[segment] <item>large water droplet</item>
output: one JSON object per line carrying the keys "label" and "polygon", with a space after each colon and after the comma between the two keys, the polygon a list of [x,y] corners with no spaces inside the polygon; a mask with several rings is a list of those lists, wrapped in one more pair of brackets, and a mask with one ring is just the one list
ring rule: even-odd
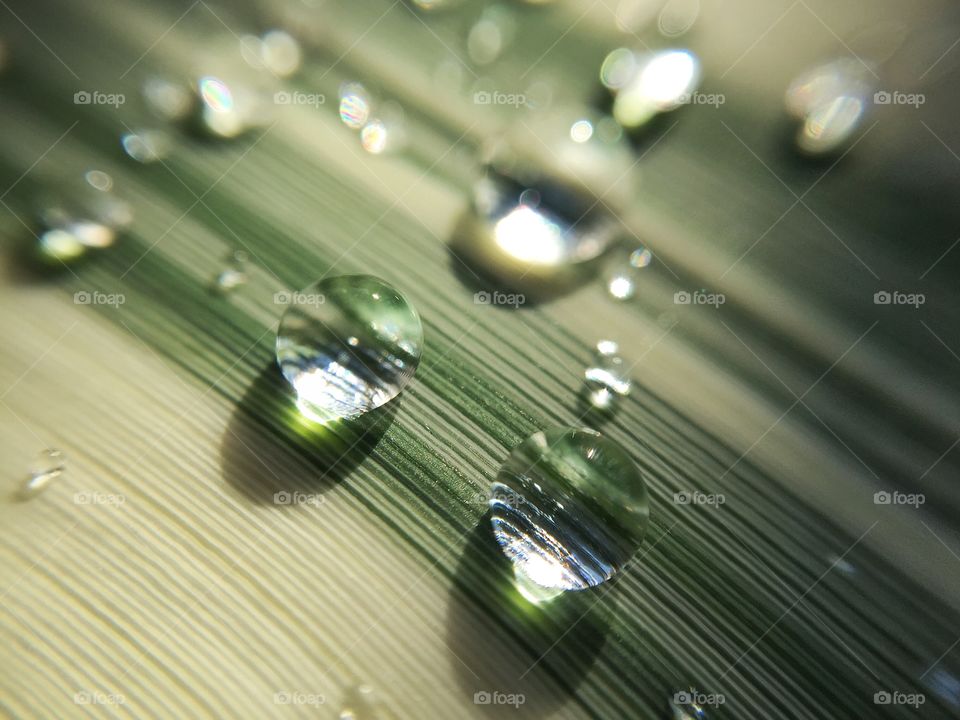
{"label": "large water droplet", "polygon": [[383,405],[398,395],[413,376],[421,356],[423,341],[422,325],[417,311],[403,294],[382,280],[368,275],[350,275],[325,279],[299,293],[278,293],[274,298],[289,305],[280,323],[276,348],[277,359],[284,376],[296,391],[298,406],[304,415],[319,422],[353,418]]}
{"label": "large water droplet", "polygon": [[57,449],[47,449],[40,453],[32,464],[29,476],[20,489],[20,497],[25,500],[34,497],[45,489],[64,472],[65,462],[62,452]]}
{"label": "large water droplet", "polygon": [[498,543],[512,563],[520,592],[535,602],[543,599],[542,589],[558,592],[591,588],[609,579],[625,565],[642,541],[648,523],[649,509],[646,485],[633,461],[619,445],[592,430],[557,428],[535,433],[513,450],[502,466],[492,487],[490,502],[492,527]]}

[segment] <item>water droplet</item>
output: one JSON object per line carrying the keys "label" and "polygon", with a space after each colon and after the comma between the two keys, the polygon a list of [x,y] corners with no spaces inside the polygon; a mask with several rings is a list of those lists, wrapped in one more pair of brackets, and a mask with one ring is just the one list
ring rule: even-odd
{"label": "water droplet", "polygon": [[573,141],[579,143],[587,142],[593,136],[594,130],[593,124],[588,119],[581,119],[574,122],[570,130],[570,136]]}
{"label": "water droplet", "polygon": [[611,273],[607,286],[609,294],[617,300],[628,300],[634,297],[639,277],[639,271],[648,266],[652,260],[652,254],[647,248],[638,248],[631,253],[626,264],[618,267]]}
{"label": "water droplet", "polygon": [[515,29],[515,24],[512,13],[505,7],[495,5],[485,9],[478,20],[470,29],[467,39],[467,50],[471,60],[478,65],[487,65],[499,58],[504,48],[511,42]]}
{"label": "water droplet", "polygon": [[671,111],[686,102],[699,83],[700,73],[700,63],[691,51],[678,49],[658,51],[628,58],[621,48],[608,55],[601,69],[601,80],[614,91],[613,116],[624,127],[634,129],[644,125],[659,113]]}
{"label": "water droplet", "polygon": [[788,87],[785,98],[787,113],[801,121],[796,140],[797,148],[805,153],[816,156],[832,153],[846,146],[861,124],[875,86],[875,81],[868,66],[856,59],[844,58],[825,63],[798,76]]}
{"label": "water droplet", "polygon": [[146,80],[142,88],[143,95],[151,111],[164,120],[173,122],[185,119],[190,112],[193,102],[189,90],[185,85],[160,77],[151,77]]}
{"label": "water droplet", "polygon": [[649,511],[646,485],[633,461],[619,445],[592,430],[558,428],[535,433],[514,449],[502,466],[491,489],[490,504],[493,532],[503,552],[512,561],[519,591],[534,602],[543,599],[537,589],[558,591],[581,590],[599,585],[617,573],[631,557],[641,542],[647,527]]}
{"label": "water droplet", "polygon": [[305,416],[322,423],[333,420],[353,418],[381,406],[397,396],[414,375],[423,348],[423,332],[418,312],[404,295],[380,279],[367,275],[351,275],[325,279],[299,293],[278,293],[281,300],[289,303],[278,330],[276,353],[282,373],[296,391],[298,407]]}
{"label": "water droplet", "polygon": [[236,251],[229,257],[229,266],[220,272],[215,279],[214,283],[214,287],[219,293],[226,294],[247,282],[248,278],[246,270],[246,266],[248,257],[246,252],[240,251]]}
{"label": "water droplet", "polygon": [[340,97],[339,112],[342,122],[351,129],[360,129],[366,124],[370,114],[372,103],[369,93],[362,84],[355,82],[347,82],[342,85],[339,92]]}
{"label": "water droplet", "polygon": [[109,192],[113,186],[113,178],[107,173],[100,170],[89,170],[84,175],[85,179],[90,186],[102,192]]}
{"label": "water droplet", "polygon": [[380,154],[387,148],[388,132],[386,125],[380,119],[373,119],[362,128],[361,133],[361,146],[368,152],[372,154]]}
{"label": "water droplet", "polygon": [[198,79],[195,89],[199,103],[199,123],[202,130],[216,137],[228,139],[237,137],[261,121],[261,99],[255,91],[241,83],[228,84],[224,79],[210,75]]}
{"label": "water droplet", "polygon": [[576,188],[547,178],[534,178],[529,185],[491,168],[476,185],[473,206],[478,222],[474,228],[475,234],[465,249],[472,256],[497,274],[538,277],[548,277],[574,265],[585,263],[598,257],[612,243],[614,227],[609,219],[597,209],[592,197]]}
{"label": "water droplet", "polygon": [[388,712],[386,705],[378,696],[374,689],[367,685],[361,684],[351,688],[346,692],[340,712],[338,716],[339,720],[387,720],[394,716]]}
{"label": "water droplet", "polygon": [[56,479],[61,476],[65,469],[65,462],[62,452],[57,449],[46,449],[38,455],[31,467],[29,476],[22,486],[19,494],[22,499],[29,499],[37,495],[45,489]]}
{"label": "water droplet", "polygon": [[267,70],[280,77],[288,77],[292,75],[300,68],[302,60],[302,54],[299,42],[286,31],[275,29],[263,34],[260,49],[263,63]]}
{"label": "water droplet", "polygon": [[678,37],[684,34],[691,28],[698,18],[701,9],[699,0],[668,0],[660,12],[658,19],[658,27],[661,34],[670,38]]}
{"label": "water droplet", "polygon": [[137,130],[139,131],[125,133],[121,138],[121,143],[126,154],[131,158],[139,162],[146,164],[158,161],[166,157],[169,153],[172,143],[168,134],[160,130]]}
{"label": "water droplet", "polygon": [[617,343],[609,340],[601,340],[596,347],[596,352],[592,363],[585,371],[584,376],[588,402],[592,408],[608,411],[613,409],[619,397],[627,395],[631,388],[631,380],[624,362],[618,354],[619,350]]}

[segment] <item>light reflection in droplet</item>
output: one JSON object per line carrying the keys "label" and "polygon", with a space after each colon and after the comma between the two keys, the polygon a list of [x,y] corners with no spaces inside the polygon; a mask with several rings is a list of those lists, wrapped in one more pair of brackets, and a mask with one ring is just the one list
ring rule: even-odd
{"label": "light reflection in droplet", "polygon": [[566,245],[560,227],[545,215],[534,210],[527,206],[519,206],[497,222],[494,229],[495,243],[511,256],[521,261],[545,265],[557,264],[564,259]]}
{"label": "light reflection in droplet", "polygon": [[370,95],[362,84],[354,82],[348,82],[341,85],[339,111],[340,117],[343,123],[352,129],[361,129],[367,122],[371,109]]}
{"label": "light reflection in droplet", "polygon": [[830,153],[847,144],[858,127],[864,112],[864,101],[861,97],[840,96],[810,112],[798,133],[797,144],[800,150],[815,155]]}
{"label": "light reflection in droplet", "polygon": [[670,111],[687,101],[699,82],[700,68],[698,59],[688,50],[668,50],[646,55],[639,61],[637,70],[631,79],[617,91],[613,107],[613,115],[620,124],[630,129],[641,126],[658,113]]}
{"label": "light reflection in droplet", "polygon": [[65,469],[65,460],[62,452],[57,449],[48,449],[40,453],[32,465],[29,477],[20,488],[19,495],[20,499],[25,500],[31,499],[43,491],[62,475]]}
{"label": "light reflection in droplet", "polygon": [[107,173],[100,170],[89,170],[84,175],[85,179],[90,186],[102,192],[109,192],[113,186],[113,178]]}
{"label": "light reflection in droplet", "polygon": [[299,42],[293,36],[282,30],[276,29],[267,32],[263,35],[260,48],[264,65],[271,72],[279,77],[289,77],[299,70],[302,62],[302,54]]}
{"label": "light reflection in droplet", "polygon": [[573,141],[579,143],[587,142],[593,136],[594,130],[593,124],[588,119],[582,119],[574,122],[570,129],[570,136]]}
{"label": "light reflection in droplet", "polygon": [[198,88],[201,99],[207,108],[215,112],[222,113],[230,113],[234,108],[234,102],[232,93],[229,87],[221,80],[212,76],[203,76],[198,82]]}
{"label": "light reflection in droplet", "polygon": [[168,155],[172,142],[167,134],[159,130],[137,130],[139,131],[125,133],[121,138],[121,143],[126,154],[132,159],[145,164],[155,162],[164,158]]}
{"label": "light reflection in droplet", "polygon": [[361,131],[361,144],[364,150],[372,154],[380,154],[387,148],[389,132],[385,123],[378,119],[374,119],[365,125]]}

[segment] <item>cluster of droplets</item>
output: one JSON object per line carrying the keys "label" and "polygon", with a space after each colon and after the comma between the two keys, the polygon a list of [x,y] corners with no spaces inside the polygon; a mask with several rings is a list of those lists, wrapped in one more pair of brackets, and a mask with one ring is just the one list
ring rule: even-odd
{"label": "cluster of droplets", "polygon": [[398,150],[405,144],[405,123],[403,109],[394,102],[375,103],[369,90],[361,82],[349,81],[342,84],[339,89],[339,116],[342,123],[352,130],[358,131],[361,146],[366,152],[377,155]]}
{"label": "cluster of droplets", "polygon": [[77,261],[89,253],[113,246],[120,232],[132,222],[132,210],[128,203],[118,197],[113,191],[113,179],[107,172],[92,168],[79,179],[67,182],[53,197],[42,197],[37,214],[41,229],[38,238],[38,250],[42,260],[65,264]]}

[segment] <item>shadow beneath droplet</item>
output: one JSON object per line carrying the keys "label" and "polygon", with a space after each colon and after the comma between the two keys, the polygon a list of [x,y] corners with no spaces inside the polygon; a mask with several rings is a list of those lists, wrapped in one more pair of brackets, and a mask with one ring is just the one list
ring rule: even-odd
{"label": "shadow beneath droplet", "polygon": [[374,449],[394,418],[399,406],[399,398],[356,419],[321,425],[306,419],[297,409],[290,389],[275,363],[271,361],[255,379],[234,411],[221,444],[222,469],[228,485],[246,498],[258,503],[282,506],[292,502],[277,498],[288,498],[296,493],[308,495],[326,492],[350,474]]}
{"label": "shadow beneath droplet", "polygon": [[[567,593],[537,606],[523,598],[516,589],[510,561],[502,554],[493,536],[487,514],[469,536],[454,579],[447,619],[448,646],[457,657],[453,662],[458,674],[458,682],[467,702],[474,702],[491,716],[529,718],[547,716],[566,704],[591,668],[606,640],[610,624],[610,615],[605,603],[599,601],[601,589]],[[516,708],[508,702],[511,695],[524,697],[523,703]],[[500,702],[494,702],[493,693],[501,693]]]}

